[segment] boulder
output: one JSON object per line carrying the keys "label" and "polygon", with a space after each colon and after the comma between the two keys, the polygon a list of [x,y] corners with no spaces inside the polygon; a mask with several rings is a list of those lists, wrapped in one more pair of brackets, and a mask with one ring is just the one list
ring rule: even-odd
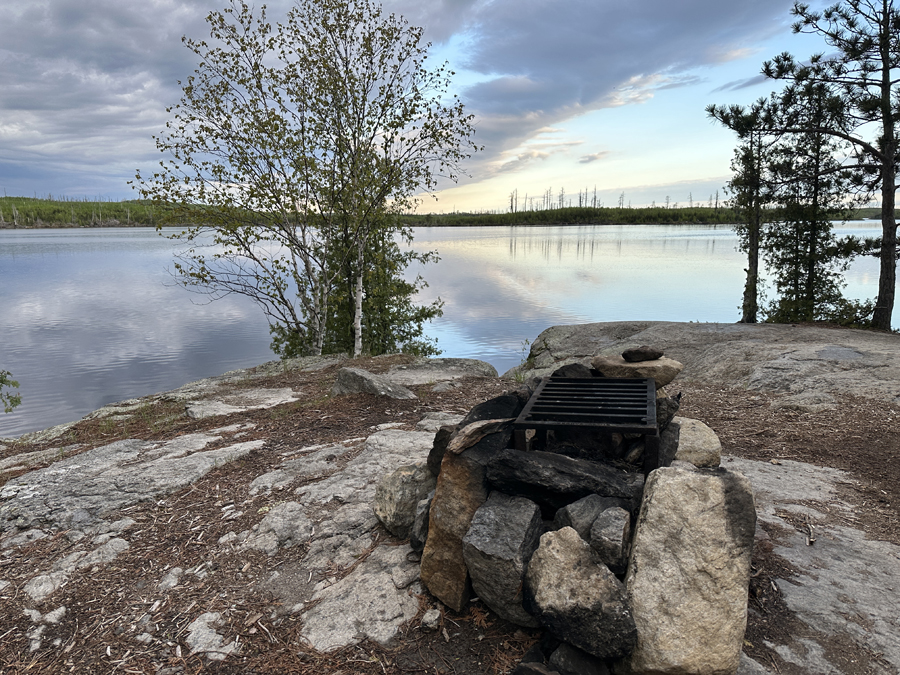
{"label": "boulder", "polygon": [[648,478],[629,561],[626,585],[637,631],[637,646],[626,664],[635,673],[718,675],[734,674],[738,667],[747,617],[747,599],[751,554],[754,538],[756,516],[750,482],[742,475],[722,469],[692,470],[671,467],[656,469]]}
{"label": "boulder", "polygon": [[464,427],[474,422],[485,420],[495,420],[511,418],[516,418],[524,406],[524,401],[514,392],[510,392],[478,404],[469,411],[459,426]]}
{"label": "boulder", "polygon": [[436,431],[431,449],[428,455],[427,461],[427,465],[430,471],[436,476],[438,475],[445,452],[450,440],[457,429],[457,425],[443,425]]}
{"label": "boulder", "polygon": [[609,357],[598,355],[591,360],[591,366],[605,377],[616,378],[651,378],[655,380],[657,389],[664,387],[672,381],[682,371],[683,366],[680,362],[664,357],[655,360],[630,363],[620,356]]}
{"label": "boulder", "polygon": [[458,414],[445,412],[428,412],[416,425],[416,430],[423,431],[428,431],[435,433],[445,426],[450,426],[451,428],[460,422],[464,417]]}
{"label": "boulder", "polygon": [[593,377],[591,369],[584,365],[579,363],[572,363],[563,366],[554,371],[550,377],[583,378],[589,378]]}
{"label": "boulder", "polygon": [[376,487],[373,509],[377,517],[390,533],[402,539],[408,538],[416,516],[417,505],[435,489],[436,477],[429,471],[425,462],[404,466],[383,477]]}
{"label": "boulder", "polygon": [[498,373],[494,367],[486,362],[474,359],[454,358],[421,358],[410,364],[392,366],[385,377],[396,384],[410,386],[431,384],[443,381],[449,381],[464,377],[497,377]]}
{"label": "boulder", "polygon": [[590,547],[574,529],[567,527],[555,532],[548,532],[541,537],[540,544],[529,564],[525,578],[525,592],[526,604],[539,621],[560,639],[601,659],[611,660],[629,655],[636,644],[637,634],[634,620],[629,609],[624,585],[603,565],[594,560]]}
{"label": "boulder", "polygon": [[698,467],[718,467],[721,459],[721,443],[714,431],[701,421],[689,418],[675,417],[674,421],[680,425],[680,433],[676,453],[674,459],[689,462]]}
{"label": "boulder", "polygon": [[585,541],[590,541],[590,534],[593,523],[601,513],[613,506],[617,506],[620,502],[614,498],[605,498],[593,493],[558,510],[555,515],[552,527],[557,530],[566,527],[573,527]]}
{"label": "boulder", "polygon": [[460,611],[469,600],[469,578],[463,555],[463,538],[468,531],[474,514],[487,498],[488,490],[485,474],[485,467],[497,450],[491,449],[490,436],[459,454],[446,453],[442,463],[429,515],[428,537],[422,554],[421,567],[421,579],[432,594],[453,610]]}
{"label": "boulder", "polygon": [[549,660],[549,665],[561,675],[609,675],[609,670],[606,664],[595,657],[566,643],[562,643],[553,653]]}
{"label": "boulder", "polygon": [[618,575],[626,573],[627,559],[631,535],[631,520],[628,512],[618,507],[613,507],[603,511],[594,521],[589,532],[589,539],[590,545],[600,561],[606,565],[613,573]]}
{"label": "boulder", "polygon": [[681,393],[676,396],[669,396],[665,389],[658,389],[656,394],[657,418],[657,426],[660,431],[664,430],[674,417],[680,407]]}
{"label": "boulder", "polygon": [[471,577],[473,589],[483,602],[502,618],[519,625],[537,628],[538,622],[522,607],[522,588],[524,575],[527,564],[538,545],[543,526],[539,507],[527,499],[520,497],[511,497],[495,490],[473,516],[470,528],[463,539],[463,553],[466,566]]}
{"label": "boulder", "polygon": [[497,450],[507,447],[512,436],[512,425],[513,419],[488,419],[470,423],[460,427],[451,437],[446,448],[446,452],[457,454],[488,438],[488,443]]}
{"label": "boulder", "polygon": [[659,461],[659,466],[670,466],[675,459],[679,449],[681,424],[672,420],[660,434]]}
{"label": "boulder", "polygon": [[487,477],[492,487],[508,494],[530,498],[551,514],[572,502],[592,494],[619,499],[631,511],[640,503],[644,479],[640,473],[626,473],[607,464],[540,451],[523,452],[512,449],[504,449],[491,460],[487,467]]}
{"label": "boulder", "polygon": [[626,362],[633,363],[657,360],[664,356],[664,352],[645,345],[643,346],[627,349],[622,352],[621,356]]}
{"label": "boulder", "polygon": [[331,392],[333,396],[361,393],[365,393],[388,397],[401,400],[417,398],[415,394],[404,386],[395,383],[383,376],[374,374],[362,369],[345,367],[340,369],[335,383]]}
{"label": "boulder", "polygon": [[426,498],[419,501],[416,507],[416,512],[412,528],[409,536],[411,549],[418,554],[423,552],[428,536],[429,517],[431,504],[434,496],[434,490]]}

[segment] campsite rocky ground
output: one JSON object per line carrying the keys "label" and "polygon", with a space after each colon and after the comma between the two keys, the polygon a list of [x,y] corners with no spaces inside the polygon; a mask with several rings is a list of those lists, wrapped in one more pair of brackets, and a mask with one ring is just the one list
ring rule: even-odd
{"label": "campsite rocky ground", "polygon": [[[339,367],[351,365],[380,373],[408,358],[399,356],[329,364],[311,370],[264,369],[228,380],[217,393],[264,389],[293,391],[299,398],[270,407],[194,418],[184,415],[184,402],[163,399],[132,409],[129,416],[109,415],[81,421],[65,430],[64,437],[28,444],[8,444],[0,450],[0,462],[27,452],[53,451],[54,457],[33,455],[29,467],[6,460],[0,486],[38,467],[50,466],[60,453],[83,453],[123,438],[162,442],[219,429],[208,450],[233,443],[236,436],[251,449],[236,460],[222,463],[195,481],[167,495],[122,509],[119,517],[132,519],[128,546],[107,563],[80,567],[51,597],[38,624],[27,612],[24,584],[71,554],[76,543],[65,532],[0,549],[0,673],[49,672],[214,673],[508,673],[541,634],[503,622],[477,601],[460,614],[442,608],[437,630],[424,630],[419,621],[426,610],[440,605],[424,592],[414,597],[416,611],[386,647],[368,640],[329,652],[314,651],[301,636],[302,619],[285,608],[285,596],[272,593],[266,582],[309,552],[309,542],[276,549],[272,556],[261,550],[223,547],[217,542],[229,533],[248,529],[285,499],[278,491],[251,491],[252,480],[277,468],[292,450],[368,437],[385,424],[411,431],[428,412],[464,413],[473,405],[513,387],[514,381],[470,376],[437,393],[431,385],[412,386],[418,399],[400,400],[367,394],[333,397],[329,394]],[[865,538],[900,545],[900,405],[889,398],[831,392],[829,406],[780,406],[789,393],[734,387],[732,383],[687,377],[669,388],[683,393],[680,415],[703,420],[719,434],[725,455],[781,467],[799,462],[842,471],[833,509],[826,500],[810,502],[811,511],[776,509],[779,526],[764,518],[753,561],[745,653],[773,673],[818,672],[794,658],[798,643],[815,636],[833,673],[898,673],[891,655],[836,631],[823,636],[790,609],[782,591],[800,572],[773,544],[800,535],[812,550],[831,527],[850,527],[865,533]],[[191,653],[185,641],[199,614],[219,613],[219,632],[239,641],[239,651],[218,662]],[[381,530],[354,561],[318,573],[330,583],[351,574],[380,545],[403,545]],[[170,593],[160,596],[157,584],[173,568],[186,570]],[[865,627],[869,616],[862,611],[841,619]],[[352,462],[361,445],[337,458],[342,467]],[[882,599],[896,618],[898,593]],[[323,505],[323,519],[340,504]],[[302,479],[312,485],[320,477],[310,474]],[[96,535],[108,542],[116,532]],[[135,640],[147,632],[153,639]]]}

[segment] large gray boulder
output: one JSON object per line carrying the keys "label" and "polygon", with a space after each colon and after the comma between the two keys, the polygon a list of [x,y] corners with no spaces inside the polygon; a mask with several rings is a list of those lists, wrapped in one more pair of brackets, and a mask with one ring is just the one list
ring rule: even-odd
{"label": "large gray boulder", "polygon": [[539,507],[528,499],[509,496],[495,490],[474,515],[470,528],[463,539],[463,554],[472,582],[474,592],[493,610],[504,619],[523,626],[538,627],[538,622],[522,607],[522,594],[523,578],[527,564],[538,545],[542,529],[542,521]]}
{"label": "large gray boulder", "polygon": [[390,533],[402,539],[408,538],[416,516],[417,505],[435,489],[436,478],[428,469],[425,461],[416,464],[406,465],[383,477],[376,487],[373,509],[379,520]]}
{"label": "large gray boulder", "polygon": [[404,386],[396,384],[386,377],[374,374],[359,368],[341,368],[331,392],[333,396],[361,393],[365,393],[388,397],[401,400],[417,398],[415,394]]}
{"label": "large gray boulder", "polygon": [[754,539],[756,516],[750,482],[743,475],[722,469],[696,470],[668,467],[652,472],[647,482],[631,553],[626,581],[631,608],[637,628],[637,645],[628,662],[631,672],[642,673],[713,675],[732,675],[738,668],[747,617],[747,599],[751,553]]}
{"label": "large gray boulder", "polygon": [[[691,380],[794,395],[806,391],[843,395],[848,394],[900,403],[896,383],[900,378],[900,335],[853,329],[839,330],[783,324],[761,324],[625,321],[555,326],[544,330],[532,343],[529,359],[535,368],[518,373],[526,378],[545,376],[565,363],[588,363],[594,355],[616,356],[628,348],[652,344],[685,365],[680,379]],[[519,371],[514,370],[503,375],[510,378]]]}
{"label": "large gray boulder", "polygon": [[624,586],[606,567],[594,560],[590,547],[574,529],[566,527],[558,531],[545,533],[541,538],[539,547],[530,561],[525,578],[526,602],[533,614],[558,638],[601,659],[615,659],[629,655],[637,642],[637,633],[634,620],[629,609]]}

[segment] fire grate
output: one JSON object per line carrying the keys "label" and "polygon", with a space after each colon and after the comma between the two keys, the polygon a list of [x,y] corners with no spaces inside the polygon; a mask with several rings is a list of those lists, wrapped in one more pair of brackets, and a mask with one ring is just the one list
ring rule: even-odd
{"label": "fire grate", "polygon": [[659,436],[656,421],[656,388],[654,378],[574,378],[553,377],[544,379],[535,391],[513,425],[515,431],[517,448],[525,450],[525,430],[533,429],[544,434],[548,430],[559,430],[575,428],[585,428],[608,432],[643,434],[645,438],[644,469],[645,473],[658,467]]}

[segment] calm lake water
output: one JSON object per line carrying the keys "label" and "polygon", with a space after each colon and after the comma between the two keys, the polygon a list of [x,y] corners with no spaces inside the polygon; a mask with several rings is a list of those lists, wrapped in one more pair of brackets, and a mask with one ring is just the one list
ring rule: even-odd
{"label": "calm lake water", "polygon": [[[0,415],[0,437],[12,436],[76,419],[105,404],[173,388],[190,381],[271,360],[269,329],[260,309],[245,297],[233,296],[211,303],[173,284],[168,273],[175,245],[151,229],[118,229],[0,230],[0,314],[3,332],[0,338],[0,368],[14,372],[24,402],[13,414]],[[415,249],[439,251],[440,262],[420,270],[431,285],[421,293],[424,302],[439,297],[445,302],[444,315],[427,329],[446,356],[481,358],[502,372],[522,361],[524,343],[554,324],[621,320],[736,321],[744,277],[742,255],[735,251],[736,239],[729,226],[651,226],[633,225],[526,228],[416,228]],[[878,264],[874,258],[856,262],[848,272],[847,297],[873,297],[877,291]],[[851,223],[841,229],[863,236],[877,236],[877,223]]]}

